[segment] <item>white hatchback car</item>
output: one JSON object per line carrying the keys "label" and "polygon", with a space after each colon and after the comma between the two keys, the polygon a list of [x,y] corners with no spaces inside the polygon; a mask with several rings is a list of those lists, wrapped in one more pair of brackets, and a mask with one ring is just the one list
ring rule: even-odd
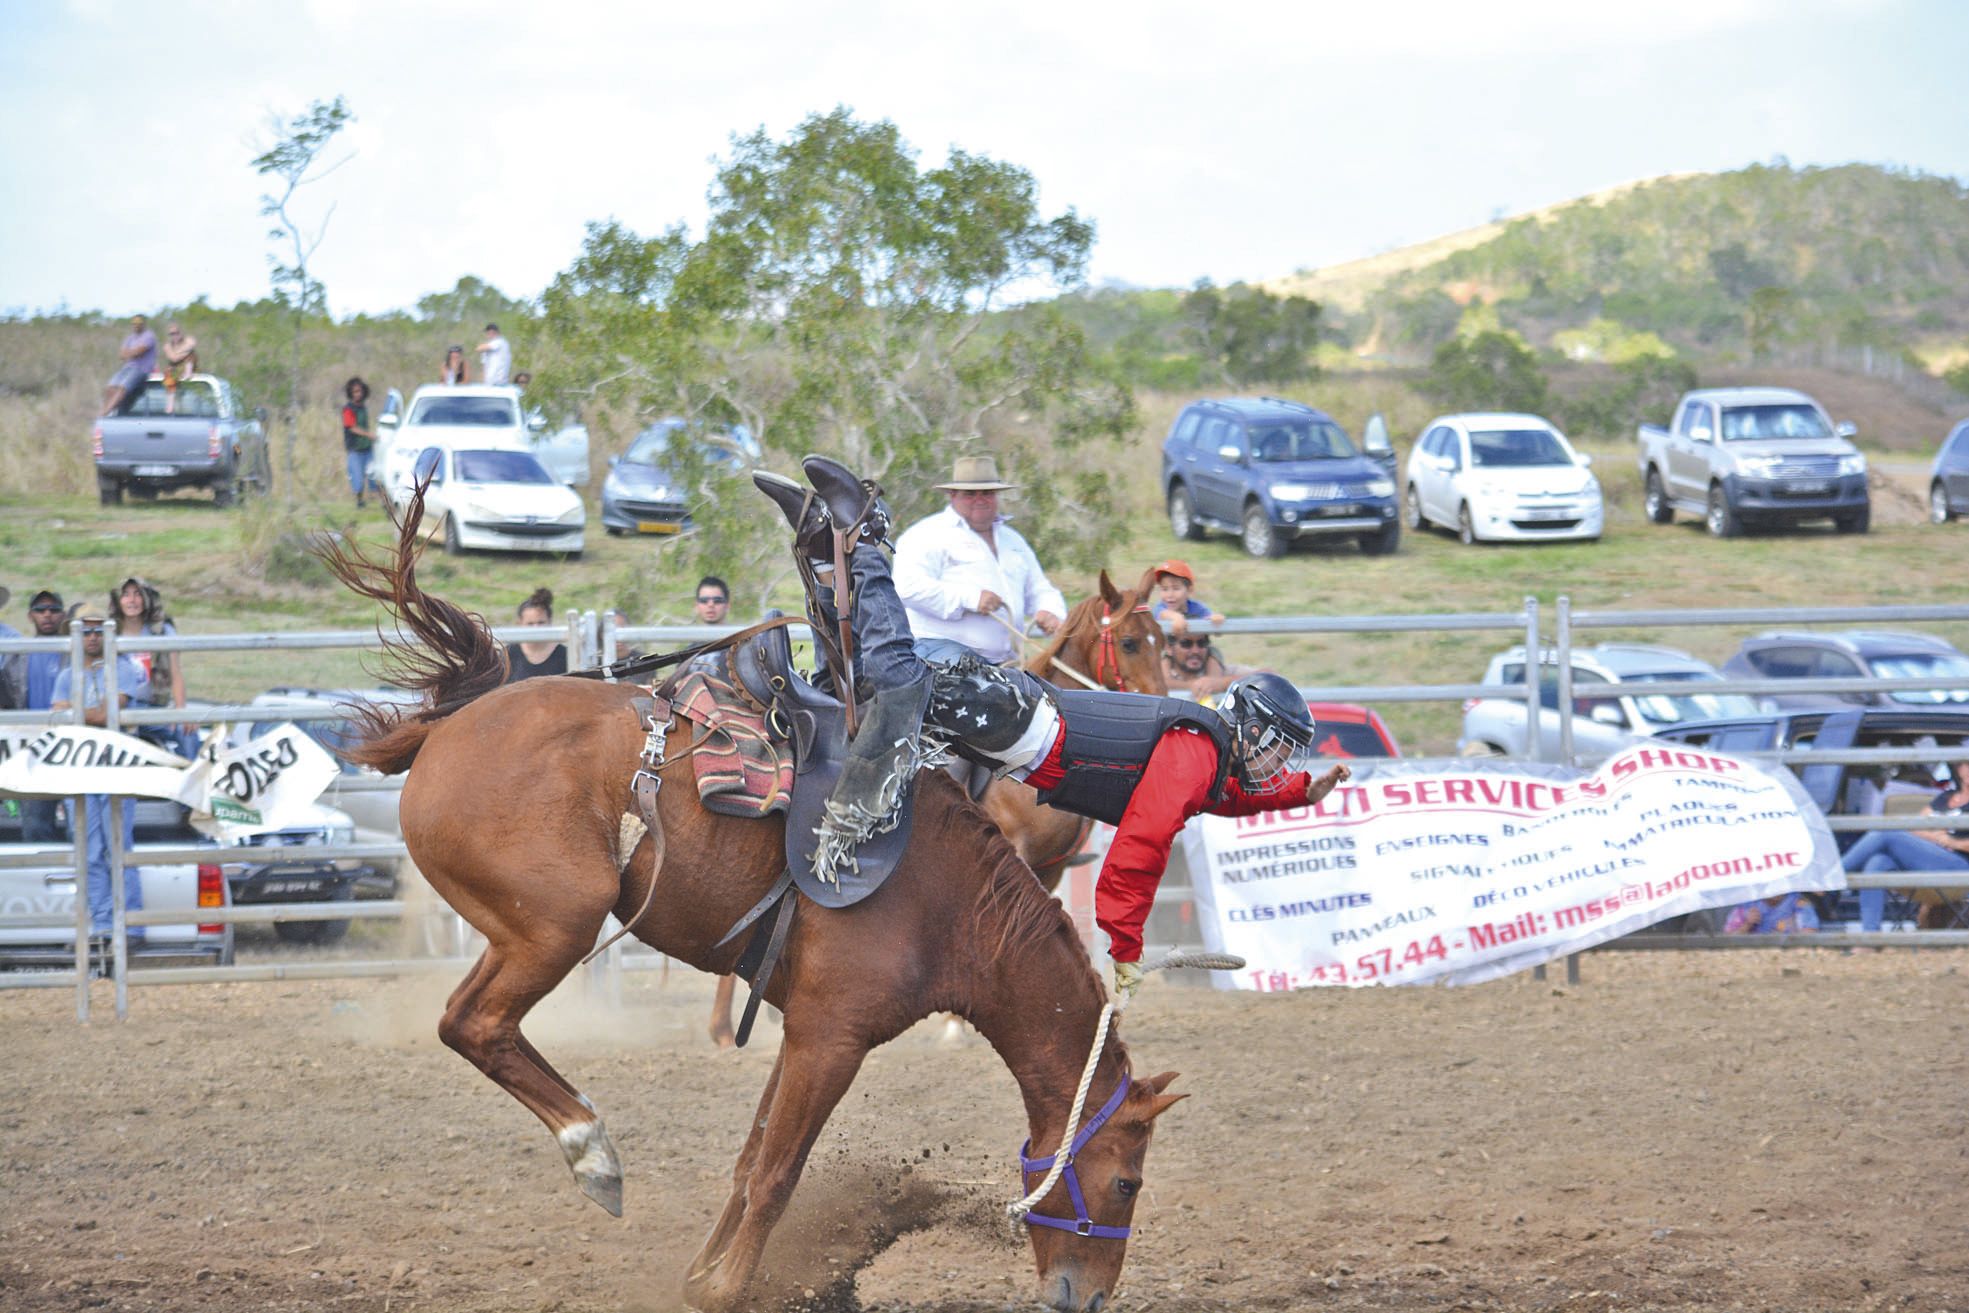
{"label": "white hatchback car", "polygon": [[1455,529],[1464,544],[1486,541],[1594,540],[1604,531],[1604,508],[1601,487],[1589,468],[1591,458],[1578,454],[1550,421],[1530,414],[1478,413],[1440,416],[1425,427],[1408,460],[1403,505],[1409,530],[1417,533],[1433,524]]}
{"label": "white hatchback car", "polygon": [[442,536],[445,552],[454,555],[475,549],[581,554],[585,545],[585,505],[578,493],[555,478],[531,452],[502,448],[456,448],[433,445],[420,453],[413,464],[411,489],[391,487],[391,494],[400,506],[408,502],[416,484],[428,477],[424,532]]}

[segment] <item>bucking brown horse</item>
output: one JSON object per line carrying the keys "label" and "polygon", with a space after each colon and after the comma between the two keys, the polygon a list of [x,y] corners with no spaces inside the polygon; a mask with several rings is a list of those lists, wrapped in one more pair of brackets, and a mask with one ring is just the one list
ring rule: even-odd
{"label": "bucking brown horse", "polygon": [[[1132,592],[1122,592],[1104,569],[1099,576],[1099,592],[1075,605],[1025,669],[1034,676],[1065,688],[1095,687],[1160,695],[1168,691],[1161,655],[1164,636],[1150,614],[1156,575],[1148,570]],[[1091,820],[1039,804],[1036,791],[1020,782],[1004,779],[993,782],[981,800],[982,807],[1049,893],[1054,890],[1072,857],[1081,849],[1092,826]],[[732,1018],[736,977],[727,974],[718,981],[708,1031],[718,1047],[732,1047],[736,1041]]]}
{"label": "bucking brown horse", "polygon": [[[718,941],[775,880],[784,855],[781,821],[725,818],[700,806],[688,764],[660,768],[656,825],[628,851],[617,851],[645,733],[632,709],[633,687],[570,677],[543,677],[505,686],[506,658],[482,620],[420,590],[413,578],[422,496],[406,508],[394,553],[377,560],[349,541],[322,554],[344,584],[390,609],[404,638],[386,642],[399,684],[423,695],[417,707],[370,710],[350,759],[405,778],[400,813],[405,846],[434,889],[488,941],[485,951],[452,995],[439,1023],[439,1037],[540,1118],[554,1135],[583,1192],[620,1216],[623,1169],[598,1111],[522,1035],[520,1022],[590,949],[611,912],[656,950],[715,974],[731,970],[740,948]],[[684,1297],[696,1309],[737,1308],[820,1131],[869,1051],[936,1010],[964,1015],[992,1043],[1021,1087],[1034,1155],[1057,1149],[1105,999],[1102,984],[1067,918],[992,824],[946,777],[932,773],[918,784],[910,847],[887,884],[859,905],[836,911],[802,901],[767,996],[783,1013],[782,1045],[735,1167],[729,1200],[685,1276]],[[1042,1300],[1061,1310],[1099,1310],[1120,1271],[1154,1120],[1182,1096],[1165,1093],[1175,1073],[1133,1079],[1126,1046],[1111,1033],[1102,1048],[1086,1100],[1085,1118],[1114,1105],[1058,1183],[1034,1209],[1030,1230]],[[1066,1182],[1077,1173],[1079,1208]]]}

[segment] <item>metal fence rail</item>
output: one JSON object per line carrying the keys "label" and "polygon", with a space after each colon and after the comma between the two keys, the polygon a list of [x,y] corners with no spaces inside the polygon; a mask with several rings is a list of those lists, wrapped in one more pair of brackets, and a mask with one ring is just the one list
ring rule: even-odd
{"label": "metal fence rail", "polygon": [[[1593,631],[1719,626],[1969,622],[1969,606],[1926,606],[1600,611],[1575,610],[1563,595],[1552,612],[1553,642],[1542,642],[1540,603],[1529,596],[1518,611],[1405,615],[1265,617],[1230,619],[1212,633],[1257,635],[1445,632],[1514,633],[1528,653],[1522,682],[1304,686],[1308,700],[1405,703],[1500,698],[1524,704],[1529,726],[1526,758],[1539,760],[1540,667],[1548,650],[1557,668],[1559,708],[1571,707],[1571,656],[1577,635]],[[126,708],[118,705],[116,658],[119,653],[378,649],[374,630],[117,636],[112,627],[103,635],[108,697],[104,727],[340,719],[343,709],[310,702]],[[571,669],[593,668],[634,643],[694,643],[738,631],[739,625],[619,625],[612,614],[569,612],[561,626],[495,626],[499,641],[555,641],[567,644]],[[146,984],[371,976],[458,968],[469,961],[455,951],[433,958],[145,969],[133,979]],[[74,971],[0,974],[0,989],[74,984],[78,1018],[88,1018],[91,972],[85,836],[77,824],[69,847],[0,855],[0,870],[66,864],[75,872]],[[1635,936],[1615,946],[1651,949],[1871,945],[1956,947],[1969,942],[1969,930],[1809,937]],[[197,909],[198,922],[237,925],[304,920],[401,918],[408,909],[399,898]],[[123,909],[126,854],[121,851],[120,798],[110,804],[113,974],[117,1017],[128,1015],[128,928],[185,921],[185,912]],[[1779,692],[1869,693],[1969,688],[1969,680],[1903,679],[1759,680],[1704,682],[1704,691],[1767,694]],[[1853,764],[1927,762],[1965,754],[1911,749],[1848,749],[1816,752],[1797,750],[1745,755],[1781,763]],[[1969,889],[1969,877],[1958,871],[1851,877],[1852,888]],[[215,845],[144,851],[142,860],[221,863],[267,857],[266,847]],[[73,667],[84,664],[80,631],[64,639],[0,638],[0,653],[64,652]],[[1933,829],[1932,818],[1841,815],[1828,820],[1839,831]],[[407,856],[401,844],[309,846],[308,857],[391,861]],[[15,729],[84,722],[82,707],[66,711],[0,711],[0,726]],[[601,961],[619,989],[619,972],[660,967],[662,956],[617,945]],[[402,779],[343,777],[335,787],[352,792],[400,790]],[[0,927],[68,925],[64,917],[0,916]],[[1570,715],[1560,715],[1560,759],[1576,764]],[[1621,686],[1627,692],[1687,692],[1687,684],[1635,681]],[[1158,901],[1159,908],[1175,908],[1190,891],[1170,881]],[[804,626],[794,626],[794,638],[808,637]]]}

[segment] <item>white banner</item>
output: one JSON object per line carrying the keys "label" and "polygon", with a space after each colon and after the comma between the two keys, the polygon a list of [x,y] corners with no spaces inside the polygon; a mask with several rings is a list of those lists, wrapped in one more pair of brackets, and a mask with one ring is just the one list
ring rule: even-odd
{"label": "white banner", "polygon": [[312,803],[339,773],[334,757],[292,723],[284,723],[243,744],[226,746],[226,728],[219,725],[196,761],[189,761],[139,738],[94,727],[56,726],[28,734],[0,735],[0,793],[45,797],[109,794],[158,798],[182,803],[191,809],[191,824],[201,832],[224,838],[317,822]]}
{"label": "white banner", "polygon": [[1791,891],[1845,888],[1837,846],[1823,818],[1790,773],[1703,751],[1637,743],[1592,773],[1523,762],[1349,761],[1355,776],[1316,806],[1238,818],[1202,816],[1182,836],[1207,947],[1246,958],[1245,971],[1216,974],[1220,987],[1271,991],[1315,985],[1471,983],[1521,970],[1677,915]]}

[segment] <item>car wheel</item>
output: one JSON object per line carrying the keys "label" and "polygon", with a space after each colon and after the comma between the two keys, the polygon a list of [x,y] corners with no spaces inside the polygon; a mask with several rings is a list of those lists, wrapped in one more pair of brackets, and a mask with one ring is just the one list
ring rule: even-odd
{"label": "car wheel", "polygon": [[115,479],[99,478],[98,483],[100,505],[116,505],[122,503],[123,493],[123,485]]}
{"label": "car wheel", "polygon": [[1954,516],[1944,484],[1938,480],[1932,484],[1929,493],[1929,517],[1932,524],[1943,524],[1949,522]]}
{"label": "car wheel", "polygon": [[1203,539],[1205,535],[1203,527],[1197,520],[1192,496],[1184,485],[1177,483],[1170,489],[1167,507],[1172,534],[1179,540],[1196,541]]}
{"label": "car wheel", "polygon": [[1248,555],[1261,559],[1275,559],[1284,555],[1288,542],[1271,523],[1263,505],[1253,502],[1246,508],[1242,523],[1242,543]]}
{"label": "car wheel", "polygon": [[444,521],[443,540],[443,550],[447,555],[456,556],[464,555],[465,550],[459,535],[454,516],[447,514]]}
{"label": "car wheel", "polygon": [[1475,530],[1471,511],[1467,501],[1459,504],[1457,529],[1460,542],[1465,545],[1474,545],[1481,542]]}
{"label": "car wheel", "polygon": [[1667,499],[1658,471],[1651,466],[1646,474],[1644,497],[1644,511],[1648,520],[1656,524],[1667,524],[1673,521],[1674,509]]}
{"label": "car wheel", "polygon": [[1835,518],[1835,528],[1840,534],[1866,534],[1870,527],[1870,505],[1856,513]]}
{"label": "car wheel", "polygon": [[1357,540],[1361,551],[1367,555],[1386,555],[1395,553],[1399,547],[1401,528],[1399,521],[1389,520],[1379,532],[1361,535]]}
{"label": "car wheel", "polygon": [[1712,483],[1709,489],[1705,520],[1709,533],[1718,538],[1733,538],[1741,535],[1743,527],[1740,517],[1729,503],[1721,483]]}
{"label": "car wheel", "polygon": [[1428,528],[1428,522],[1424,514],[1416,485],[1410,483],[1405,491],[1404,508],[1407,528],[1412,532],[1419,533]]}
{"label": "car wheel", "polygon": [[212,486],[214,505],[221,508],[230,507],[237,503],[239,492],[239,484],[236,479],[229,477]]}
{"label": "car wheel", "polygon": [[276,937],[285,943],[318,946],[334,943],[345,937],[351,925],[351,921],[347,919],[285,922],[274,922]]}

